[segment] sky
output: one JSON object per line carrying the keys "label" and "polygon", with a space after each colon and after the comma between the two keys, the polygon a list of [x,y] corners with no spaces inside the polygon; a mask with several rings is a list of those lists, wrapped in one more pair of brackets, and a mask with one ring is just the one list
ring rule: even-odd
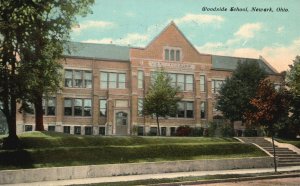
{"label": "sky", "polygon": [[[186,37],[195,47],[200,53],[229,56],[259,58],[260,55],[268,61],[278,72],[289,69],[288,65],[293,63],[296,55],[300,55],[300,0],[96,0],[92,8],[93,13],[86,16],[78,18],[79,24],[73,28],[71,35],[71,40],[81,42],[92,43],[113,44],[125,46],[144,47],[153,39],[173,20]],[[271,12],[251,11],[254,8],[271,10]],[[231,7],[235,10],[239,9],[248,11],[231,11]]]}

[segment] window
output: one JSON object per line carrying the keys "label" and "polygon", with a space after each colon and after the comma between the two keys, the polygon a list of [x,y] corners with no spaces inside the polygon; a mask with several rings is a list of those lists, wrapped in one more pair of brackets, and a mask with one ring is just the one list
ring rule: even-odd
{"label": "window", "polygon": [[64,101],[64,115],[67,116],[72,116],[72,99],[66,98]]}
{"label": "window", "polygon": [[78,98],[72,99],[74,98],[65,98],[64,103],[64,115],[67,116],[91,116],[92,114],[91,105],[91,99],[86,99]]}
{"label": "window", "polygon": [[92,111],[91,108],[92,110],[91,106],[92,104],[91,103],[91,99],[84,99],[84,116],[91,116],[92,115]]}
{"label": "window", "polygon": [[150,127],[149,135],[152,136],[156,136],[157,134],[157,127]]}
{"label": "window", "polygon": [[126,88],[126,74],[124,73],[119,73],[105,72],[101,72],[101,76],[100,77],[101,79],[100,86],[102,89],[113,88],[119,88],[123,89]]}
{"label": "window", "polygon": [[126,83],[125,78],[125,74],[118,74],[118,88],[123,88],[124,90],[125,86],[125,81]]}
{"label": "window", "polygon": [[171,136],[175,136],[176,134],[176,127],[170,127],[170,134]]}
{"label": "window", "polygon": [[77,116],[82,116],[82,104],[83,100],[81,99],[74,99],[74,115]]}
{"label": "window", "polygon": [[106,117],[107,115],[107,100],[103,99],[101,99],[100,102],[99,107],[100,105],[100,110],[99,108],[100,112],[100,117]]}
{"label": "window", "polygon": [[83,88],[92,88],[92,73],[91,71],[79,70],[75,70],[67,69],[69,70],[65,70],[64,79],[65,77],[65,87]]}
{"label": "window", "polygon": [[138,126],[137,133],[138,136],[143,136],[144,134],[144,127],[142,126]]}
{"label": "window", "polygon": [[92,127],[86,126],[85,129],[85,135],[92,135]]}
{"label": "window", "polygon": [[194,117],[194,113],[193,102],[186,102],[186,118],[193,118]]}
{"label": "window", "polygon": [[55,109],[56,111],[55,107],[56,103],[55,105],[56,99],[54,98],[49,98],[47,99],[43,99],[43,104],[42,102],[43,107],[43,111],[44,115],[50,116],[54,116],[55,114]]}
{"label": "window", "polygon": [[142,89],[143,87],[144,76],[143,71],[138,71],[138,88]]}
{"label": "window", "polygon": [[55,126],[48,126],[48,131],[55,132]]}
{"label": "window", "polygon": [[64,126],[63,128],[63,132],[69,134],[70,134],[70,126]]}
{"label": "window", "polygon": [[181,59],[181,51],[180,49],[168,48],[169,49],[164,49],[164,57],[166,61],[180,61]]}
{"label": "window", "polygon": [[169,60],[169,49],[165,49],[165,60]]}
{"label": "window", "polygon": [[174,117],[183,118],[194,118],[194,106],[193,102],[178,102],[177,113],[176,117],[175,115]]}
{"label": "window", "polygon": [[205,84],[206,86],[205,79],[205,75],[200,75],[200,90],[201,92],[205,92]]}
{"label": "window", "polygon": [[212,80],[212,93],[218,93],[221,87],[224,82],[224,80]]}
{"label": "window", "polygon": [[201,102],[200,105],[200,110],[201,114],[200,112],[200,117],[201,119],[205,119],[206,117],[206,102]]}
{"label": "window", "polygon": [[138,99],[138,116],[143,116],[143,99]]}
{"label": "window", "polygon": [[65,87],[73,87],[73,71],[71,70],[65,70],[65,75],[64,73],[65,77]]}
{"label": "window", "polygon": [[92,88],[92,73],[89,71],[84,71],[84,83],[86,88]]}
{"label": "window", "polygon": [[34,130],[33,129],[32,125],[25,125],[25,129],[24,127],[25,132],[30,131]]}
{"label": "window", "polygon": [[74,126],[74,134],[76,134],[80,135],[81,133],[81,127],[79,126]]}
{"label": "window", "polygon": [[169,76],[171,79],[171,85],[175,87],[176,86],[178,86],[179,87],[181,91],[193,91],[194,80],[192,79],[194,79],[193,75],[187,74],[169,74]]}
{"label": "window", "polygon": [[27,106],[25,112],[30,115],[34,115],[35,113],[34,104],[27,102],[24,104]]}
{"label": "window", "polygon": [[166,136],[166,127],[161,127],[161,136]]}
{"label": "window", "polygon": [[188,91],[193,91],[193,75],[185,75],[185,90]]}
{"label": "window", "polygon": [[170,51],[170,61],[174,61],[174,50],[172,48]]}
{"label": "window", "polygon": [[99,127],[99,135],[105,135],[105,127]]}
{"label": "window", "polygon": [[176,50],[176,61],[180,61],[180,51],[178,50]]}
{"label": "window", "polygon": [[128,123],[128,114],[124,112],[120,112],[116,113],[116,125],[118,125],[122,126],[122,125],[124,126],[128,124],[127,121]]}

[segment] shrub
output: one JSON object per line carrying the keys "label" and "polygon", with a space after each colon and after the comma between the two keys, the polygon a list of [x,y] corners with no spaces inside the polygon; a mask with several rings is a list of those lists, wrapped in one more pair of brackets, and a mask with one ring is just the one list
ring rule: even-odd
{"label": "shrub", "polygon": [[192,132],[192,128],[188,126],[181,126],[177,128],[176,133],[177,136],[190,136],[191,132]]}
{"label": "shrub", "polygon": [[234,130],[231,124],[229,123],[224,123],[226,122],[221,123],[213,121],[214,122],[210,122],[208,130],[208,135],[211,137],[230,137],[234,136]]}
{"label": "shrub", "polygon": [[204,128],[200,127],[194,127],[196,128],[191,128],[191,131],[190,136],[203,136],[204,134]]}

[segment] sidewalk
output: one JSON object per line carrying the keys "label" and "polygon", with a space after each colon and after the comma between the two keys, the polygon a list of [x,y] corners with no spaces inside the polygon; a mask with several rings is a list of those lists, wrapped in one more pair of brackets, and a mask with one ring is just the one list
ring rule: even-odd
{"label": "sidewalk", "polygon": [[[11,184],[7,184],[5,185],[14,186],[59,186],[63,185],[82,184],[102,183],[113,182],[131,181],[140,180],[152,179],[173,178],[179,177],[198,176],[216,175],[235,174],[242,174],[267,173],[274,172],[274,168],[261,168],[259,169],[245,169],[227,170],[207,171],[185,172],[172,173],[156,174],[134,175],[123,176],[103,177],[96,178],[76,179],[71,180],[49,181],[41,182],[25,183]],[[300,171],[300,166],[292,166],[290,167],[280,167],[278,168],[278,172],[298,171]]]}

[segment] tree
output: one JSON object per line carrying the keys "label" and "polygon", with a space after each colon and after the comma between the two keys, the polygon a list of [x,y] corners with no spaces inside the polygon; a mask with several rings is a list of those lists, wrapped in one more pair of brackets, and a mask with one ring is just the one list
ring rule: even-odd
{"label": "tree", "polygon": [[250,100],[250,104],[255,108],[245,113],[244,117],[253,124],[258,124],[256,125],[264,126],[269,133],[272,137],[273,151],[274,155],[275,173],[277,170],[276,157],[276,153],[274,143],[274,136],[277,129],[275,124],[279,123],[279,122],[288,118],[289,107],[290,103],[290,95],[286,89],[282,88],[276,92],[274,85],[268,80],[262,80],[259,85],[255,97]]}
{"label": "tree", "polygon": [[233,73],[231,77],[227,78],[224,83],[221,87],[219,93],[217,105],[218,110],[222,111],[223,115],[233,123],[235,121],[244,121],[243,114],[253,107],[249,102],[255,95],[257,87],[260,81],[266,77],[266,73],[259,65],[256,61],[249,60],[242,63],[239,61],[237,68]]}
{"label": "tree", "polygon": [[286,79],[288,88],[289,87],[293,97],[293,101],[291,103],[291,112],[292,114],[290,118],[291,123],[293,126],[297,131],[298,132],[300,132],[300,56],[296,56],[295,60],[293,61],[293,65],[290,65],[290,69],[287,73],[287,77]]}
{"label": "tree", "polygon": [[164,117],[176,114],[177,108],[177,103],[181,98],[177,96],[179,88],[180,87],[173,87],[171,84],[171,79],[166,72],[162,71],[158,71],[155,75],[144,100],[144,110],[143,110],[145,115],[155,115],[157,124],[157,134],[160,135],[159,117]]}
{"label": "tree", "polygon": [[70,37],[69,34],[73,26],[76,22],[76,15],[85,15],[90,11],[89,6],[95,1],[91,0],[82,0],[64,1],[52,0],[48,1],[32,0],[19,0],[13,1],[5,0],[1,0],[0,5],[0,17],[1,51],[1,80],[0,99],[3,103],[3,108],[2,110],[6,117],[9,127],[9,137],[5,140],[5,144],[9,144],[13,147],[17,140],[16,129],[16,101],[29,100],[35,104],[38,124],[37,128],[43,131],[42,118],[42,98],[43,94],[56,91],[55,86],[59,80],[59,76],[55,76],[59,70],[59,66],[57,60],[61,57],[63,50],[63,46]]}

